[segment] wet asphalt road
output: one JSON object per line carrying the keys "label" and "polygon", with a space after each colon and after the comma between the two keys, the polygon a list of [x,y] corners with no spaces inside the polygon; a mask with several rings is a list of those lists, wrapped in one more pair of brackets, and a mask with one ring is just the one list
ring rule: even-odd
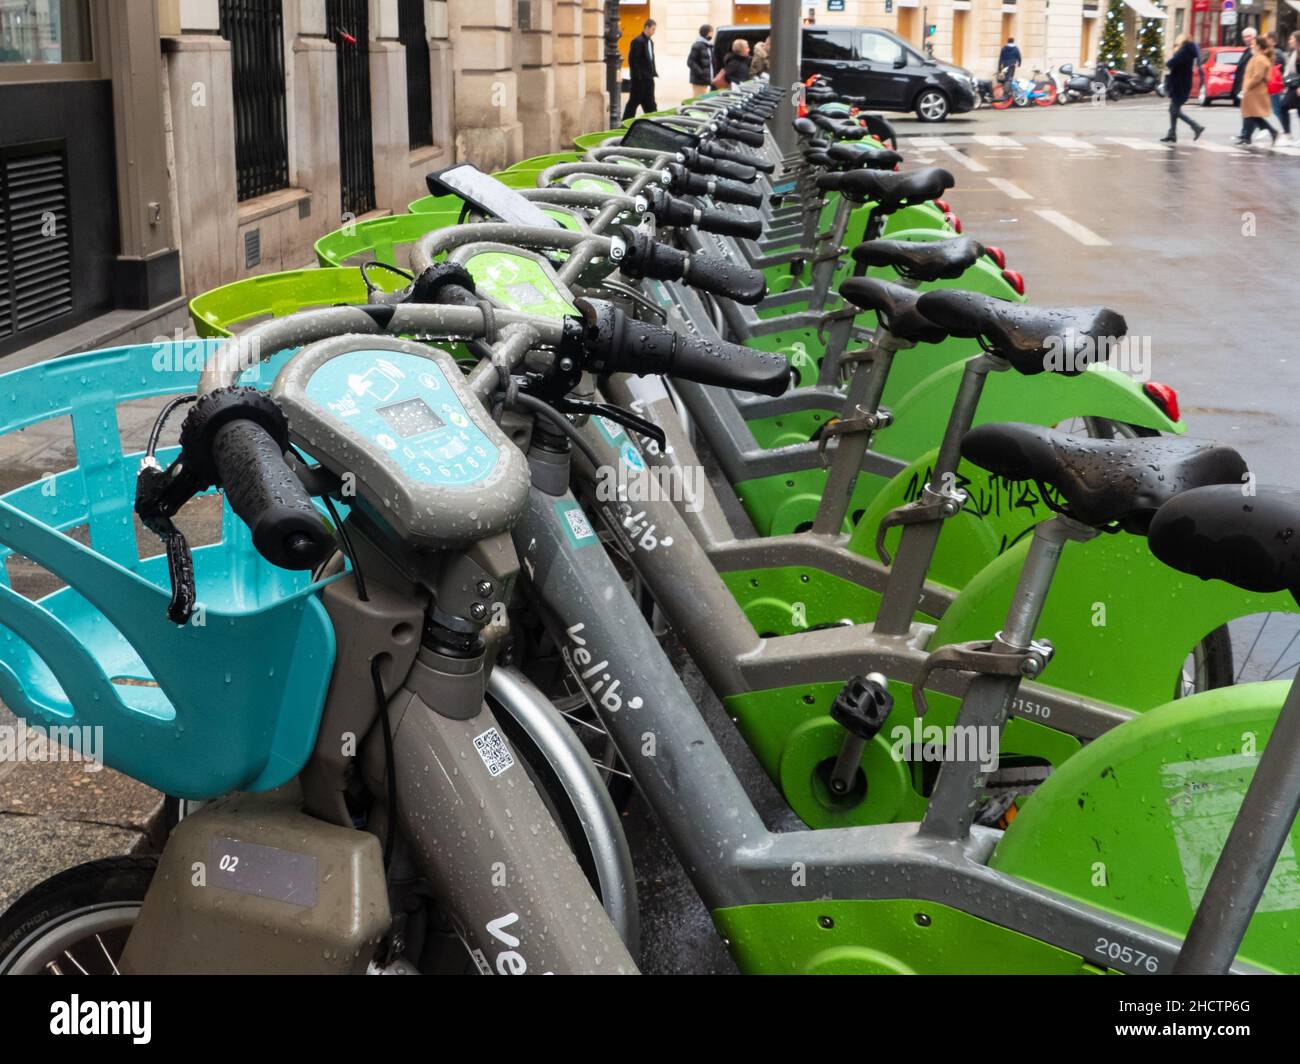
{"label": "wet asphalt road", "polygon": [[[1082,104],[1001,112],[984,109],[935,126],[893,115],[907,169],[932,164],[951,169],[958,182],[948,197],[969,236],[1007,251],[1008,266],[1024,274],[1029,299],[1042,305],[1106,304],[1125,314],[1131,336],[1150,337],[1150,376],[1176,387],[1190,434],[1219,439],[1240,449],[1261,483],[1300,484],[1294,451],[1300,412],[1293,388],[1300,379],[1300,255],[1300,147],[1270,151],[1262,141],[1245,150],[1228,144],[1239,127],[1238,112],[1225,105],[1187,110],[1206,129],[1198,148],[1183,125],[1173,149],[1157,142],[1168,129],[1166,102],[1152,97],[1098,107]],[[627,815],[644,907],[642,965],[647,972],[726,972],[735,970],[704,909],[644,807],[636,800]],[[795,827],[779,819],[782,804],[694,670],[685,665],[684,675],[770,826]],[[1294,626],[1279,632],[1276,620],[1253,654],[1245,679],[1260,677],[1292,663]],[[1239,658],[1253,645],[1257,624],[1247,621],[1232,628]]]}

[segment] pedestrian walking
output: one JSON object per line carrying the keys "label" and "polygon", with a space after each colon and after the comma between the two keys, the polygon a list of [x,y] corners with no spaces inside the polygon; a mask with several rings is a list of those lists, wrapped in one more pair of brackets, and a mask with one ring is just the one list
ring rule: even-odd
{"label": "pedestrian walking", "polygon": [[1020,51],[1015,43],[1014,37],[1010,37],[1005,45],[1001,48],[998,60],[998,72],[999,79],[1009,83],[1014,79],[1015,70],[1022,62],[1022,57]]}
{"label": "pedestrian walking", "polygon": [[1285,58],[1284,51],[1280,49],[1278,38],[1275,32],[1269,31],[1264,36],[1274,54],[1274,63],[1267,86],[1270,100],[1271,111],[1283,130],[1278,140],[1283,143],[1290,143],[1289,115],[1284,120],[1281,107],[1284,89],[1282,64]]}
{"label": "pedestrian walking", "polygon": [[1185,33],[1177,37],[1175,50],[1165,64],[1168,70],[1166,81],[1166,90],[1169,101],[1170,130],[1161,142],[1176,143],[1177,122],[1181,120],[1189,125],[1193,132],[1194,142],[1204,131],[1204,127],[1183,113],[1182,109],[1190,96],[1193,70],[1201,65],[1198,45]]}
{"label": "pedestrian walking", "polygon": [[751,62],[749,42],[742,38],[733,42],[729,53],[724,61],[722,76],[728,86],[733,86],[749,79]]}
{"label": "pedestrian walking", "polygon": [[1247,67],[1253,55],[1253,48],[1257,35],[1257,30],[1253,27],[1246,27],[1241,32],[1243,51],[1239,59],[1234,75],[1232,94],[1232,101],[1234,106],[1240,106],[1240,97],[1244,75]]}
{"label": "pedestrian walking", "polygon": [[711,25],[705,24],[699,27],[699,35],[692,45],[687,60],[690,83],[695,96],[709,92],[714,77],[713,54],[712,42],[714,30]]}
{"label": "pedestrian walking", "polygon": [[1278,132],[1268,120],[1271,112],[1268,90],[1268,81],[1274,65],[1274,55],[1265,38],[1256,36],[1252,57],[1246,68],[1241,87],[1241,110],[1243,121],[1242,135],[1235,142],[1248,144],[1256,130],[1265,129],[1270,133],[1272,144],[1277,142]]}
{"label": "pedestrian walking", "polygon": [[749,72],[750,78],[756,78],[767,73],[769,69],[769,42],[765,40],[757,43],[753,48],[752,59]]}
{"label": "pedestrian walking", "polygon": [[648,19],[644,24],[642,33],[632,39],[629,49],[630,93],[623,115],[624,120],[634,117],[639,106],[647,114],[658,110],[655,98],[655,80],[658,76],[653,45],[653,38],[657,25],[654,19]]}
{"label": "pedestrian walking", "polygon": [[1289,48],[1282,64],[1283,92],[1279,107],[1279,119],[1285,135],[1290,133],[1290,112],[1294,110],[1300,121],[1300,66],[1297,61],[1300,56],[1300,32],[1293,32],[1288,39]]}

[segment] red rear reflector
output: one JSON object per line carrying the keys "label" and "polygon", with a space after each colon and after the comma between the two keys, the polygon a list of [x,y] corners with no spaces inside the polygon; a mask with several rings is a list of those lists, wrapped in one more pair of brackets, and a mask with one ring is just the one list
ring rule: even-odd
{"label": "red rear reflector", "polygon": [[1176,390],[1169,385],[1151,380],[1143,385],[1143,391],[1166,415],[1170,420],[1175,422],[1180,420],[1180,410]]}
{"label": "red rear reflector", "polygon": [[1006,264],[1006,259],[1004,251],[997,247],[989,246],[985,248],[985,253],[995,262],[999,269],[1004,269]]}
{"label": "red rear reflector", "polygon": [[945,213],[945,220],[956,234],[962,234],[962,225],[958,216],[950,211]]}
{"label": "red rear reflector", "polygon": [[1001,276],[1011,285],[1018,295],[1024,295],[1025,291],[1024,281],[1022,275],[1017,271],[1004,269]]}
{"label": "red rear reflector", "polygon": [[936,207],[942,212],[946,214],[951,213],[951,208],[949,204],[946,200],[937,198],[933,202]]}

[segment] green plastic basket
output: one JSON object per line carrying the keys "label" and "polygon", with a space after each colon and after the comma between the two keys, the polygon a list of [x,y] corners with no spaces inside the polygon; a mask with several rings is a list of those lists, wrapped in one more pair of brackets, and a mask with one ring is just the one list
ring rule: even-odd
{"label": "green plastic basket", "polygon": [[[190,315],[198,335],[204,338],[223,338],[267,318],[281,316],[307,308],[366,302],[367,291],[359,268],[306,269],[267,274],[241,280],[204,292],[189,302]],[[382,270],[373,270],[371,275],[373,282],[395,290],[407,283],[400,277]]]}

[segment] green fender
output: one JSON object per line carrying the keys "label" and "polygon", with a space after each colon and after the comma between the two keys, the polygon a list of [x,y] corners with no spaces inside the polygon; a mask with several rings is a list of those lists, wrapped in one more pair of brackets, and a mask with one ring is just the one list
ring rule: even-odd
{"label": "green fender", "polygon": [[[1136,710],[1148,710],[1172,698],[1187,656],[1204,636],[1235,618],[1266,612],[1296,612],[1296,604],[1288,594],[1253,594],[1220,582],[1204,582],[1164,566],[1151,555],[1144,537],[1106,533],[1089,542],[1066,544],[1038,628],[1039,635],[1052,641],[1057,651],[1041,677],[1044,683]],[[935,646],[975,639],[988,639],[1001,628],[1030,542],[1027,536],[970,580],[942,619],[931,643]]]}
{"label": "green fender", "polygon": [[[1093,366],[1074,378],[1046,372],[1027,378],[1012,370],[988,375],[975,418],[975,424],[1000,421],[1026,421],[1043,425],[1055,425],[1084,415],[1111,419],[1166,433],[1182,434],[1186,427],[1170,420],[1142,390],[1141,385],[1125,374],[1105,366]],[[959,362],[942,367],[918,383],[891,408],[895,423],[875,436],[872,447],[883,453],[910,461],[940,440],[950,414],[966,364]],[[908,350],[897,357],[904,360],[915,354]]]}
{"label": "green fender", "polygon": [[1093,966],[1072,953],[944,905],[928,901],[905,899],[844,899],[747,905],[715,910],[712,919],[744,974],[1041,975],[1103,974],[1102,966]]}
{"label": "green fender", "polygon": [[[997,870],[1180,937],[1184,935],[1289,688],[1288,681],[1226,687],[1161,705],[1099,738],[1056,770],[1038,790],[1025,800],[989,861]],[[1300,824],[1296,822],[1238,953],[1240,960],[1285,973],[1300,971]],[[1184,612],[1182,602],[1161,614],[1161,627]],[[1102,960],[1116,944],[1099,941],[1095,947]],[[1126,675],[1107,661],[1106,669]]]}

